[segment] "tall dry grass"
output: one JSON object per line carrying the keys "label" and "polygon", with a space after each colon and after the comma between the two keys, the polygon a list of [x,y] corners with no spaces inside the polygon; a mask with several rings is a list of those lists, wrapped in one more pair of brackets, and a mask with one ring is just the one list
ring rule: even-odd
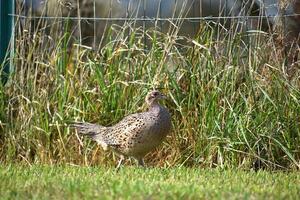
{"label": "tall dry grass", "polygon": [[201,23],[198,36],[194,40],[178,36],[174,30],[173,35],[160,33],[154,30],[144,30],[127,26],[109,29],[103,48],[98,52],[78,44],[78,40],[74,38],[68,22],[64,21],[61,26],[63,31],[56,32],[57,37],[53,37],[51,26],[41,24],[41,28],[29,32],[31,24],[27,20],[23,25],[18,21],[16,29],[16,44],[14,62],[15,68],[8,85],[0,88],[0,162],[56,164],[101,165],[113,165],[117,157],[111,153],[105,153],[94,143],[78,137],[66,124],[70,121],[80,120],[107,125],[112,125],[128,114],[145,110],[144,96],[151,88],[158,88],[168,95],[169,99],[166,104],[172,114],[173,132],[162,146],[146,157],[148,165],[171,166],[181,165],[199,167],[226,167],[281,169],[300,169],[300,117],[300,94],[299,71],[295,72],[293,78],[287,79],[283,58],[278,55],[272,35],[259,31],[249,33],[248,37],[238,32],[221,34],[207,23]]}

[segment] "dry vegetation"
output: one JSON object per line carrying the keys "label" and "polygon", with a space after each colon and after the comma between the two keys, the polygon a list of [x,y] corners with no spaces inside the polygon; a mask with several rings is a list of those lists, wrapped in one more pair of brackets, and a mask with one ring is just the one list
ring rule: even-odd
{"label": "dry vegetation", "polygon": [[[95,51],[80,45],[68,30],[68,21],[62,23],[63,31],[57,33],[59,37],[53,37],[44,27],[33,32],[23,30],[30,29],[29,21],[25,21],[24,28],[17,22],[16,33],[16,45],[14,61],[15,68],[9,83],[0,89],[0,162],[43,163],[68,163],[82,165],[114,165],[115,156],[105,153],[93,143],[79,138],[67,125],[69,121],[81,120],[108,125],[115,123],[127,114],[143,110],[144,97],[148,90],[154,87],[159,88],[170,97],[166,104],[172,114],[174,130],[161,147],[146,157],[147,163],[156,166],[173,166],[228,167],[280,169],[300,169],[300,149],[300,90],[299,71],[295,70],[293,77],[287,78],[284,57],[279,56],[272,35],[261,32],[252,32],[248,38],[242,33],[228,33],[221,36],[206,23],[201,23],[198,37],[193,40],[180,37],[185,43],[177,43],[180,36],[164,34],[151,30],[144,32],[140,29],[118,28],[117,31],[111,29],[101,51]],[[151,45],[145,48],[144,41],[150,41]]]}

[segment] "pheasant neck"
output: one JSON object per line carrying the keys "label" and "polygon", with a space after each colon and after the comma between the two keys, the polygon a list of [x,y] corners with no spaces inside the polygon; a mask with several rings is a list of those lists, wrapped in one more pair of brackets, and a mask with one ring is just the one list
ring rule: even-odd
{"label": "pheasant neck", "polygon": [[159,113],[161,109],[161,107],[159,103],[156,101],[155,101],[151,102],[151,104],[149,106],[149,110],[150,112]]}

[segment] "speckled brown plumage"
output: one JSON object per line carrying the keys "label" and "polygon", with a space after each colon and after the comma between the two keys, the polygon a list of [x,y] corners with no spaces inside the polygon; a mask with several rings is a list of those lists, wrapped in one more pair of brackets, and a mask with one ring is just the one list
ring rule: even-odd
{"label": "speckled brown plumage", "polygon": [[149,107],[148,111],[129,115],[113,126],[107,127],[89,123],[80,122],[76,122],[72,124],[81,134],[88,136],[98,143],[105,150],[110,149],[119,154],[121,158],[118,164],[117,168],[119,168],[121,163],[124,159],[124,156],[128,156],[136,158],[140,165],[144,165],[143,158],[146,154],[161,144],[171,129],[171,116],[166,108],[159,104],[158,100],[166,98],[163,94],[156,90],[154,90],[147,95],[145,100]]}

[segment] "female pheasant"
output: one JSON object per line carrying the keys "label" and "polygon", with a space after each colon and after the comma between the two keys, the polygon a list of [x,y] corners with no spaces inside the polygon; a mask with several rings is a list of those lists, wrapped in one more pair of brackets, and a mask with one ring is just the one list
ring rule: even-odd
{"label": "female pheasant", "polygon": [[120,167],[122,162],[125,158],[125,156],[132,157],[138,160],[139,165],[144,166],[143,157],[162,143],[165,138],[170,132],[172,128],[171,117],[167,109],[158,103],[160,99],[164,99],[167,97],[157,90],[155,90],[148,93],[145,100],[149,108],[147,112],[136,113],[127,116],[115,125],[109,127],[83,122],[74,122],[71,126],[76,128],[80,134],[87,136],[98,143],[105,150],[110,149],[120,155],[120,159],[117,166],[117,170]]}

